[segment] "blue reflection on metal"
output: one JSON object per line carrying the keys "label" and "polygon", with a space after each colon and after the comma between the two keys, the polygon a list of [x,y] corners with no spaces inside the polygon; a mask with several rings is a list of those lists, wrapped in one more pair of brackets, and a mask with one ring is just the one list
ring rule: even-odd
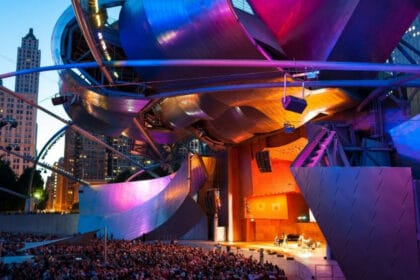
{"label": "blue reflection on metal", "polygon": [[[322,70],[349,71],[378,71],[420,74],[420,65],[377,63],[351,62],[336,62],[314,61],[273,60],[269,61],[263,60],[256,60],[248,59],[244,60],[234,59],[174,59],[168,60],[146,59],[144,60],[125,60],[104,62],[105,65],[117,67],[127,67],[131,66],[146,67],[157,67],[166,66],[189,67],[199,66],[208,67],[256,67],[267,68],[276,67],[302,69],[311,68]],[[85,62],[83,63],[73,63],[67,64],[46,66],[22,70],[0,74],[1,79],[38,72],[43,72],[76,68],[94,68],[98,67],[97,62]],[[361,82],[363,85],[363,80],[350,80],[354,82],[351,86],[356,86]],[[310,83],[312,81],[306,81],[305,85]]]}
{"label": "blue reflection on metal", "polygon": [[393,143],[399,154],[409,159],[420,161],[420,114],[393,128],[388,132],[393,140]]}

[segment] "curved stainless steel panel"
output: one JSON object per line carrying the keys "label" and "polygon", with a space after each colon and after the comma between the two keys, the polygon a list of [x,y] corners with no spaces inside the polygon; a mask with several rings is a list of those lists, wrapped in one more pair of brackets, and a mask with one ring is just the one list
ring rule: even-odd
{"label": "curved stainless steel panel", "polygon": [[[348,96],[345,92],[339,89],[325,89],[313,90],[305,89],[304,95],[308,105],[302,114],[295,113],[284,109],[281,101],[284,96],[283,88],[257,89],[245,91],[234,91],[223,94],[221,93],[181,96],[167,100],[162,105],[164,120],[173,127],[179,129],[186,128],[199,120],[204,122],[207,132],[214,138],[227,143],[239,143],[258,134],[271,132],[283,128],[285,123],[298,127],[320,114],[331,114],[345,109],[355,105],[356,101]],[[286,88],[286,95],[302,98],[302,88]],[[196,106],[183,106],[178,104],[186,104],[196,99]],[[281,82],[278,78],[275,82]]]}
{"label": "curved stainless steel panel", "polygon": [[[388,0],[381,1],[380,9],[376,0],[314,0],[310,1],[300,0],[269,1],[261,0],[248,0],[251,7],[266,25],[275,35],[287,57],[291,59],[304,60],[359,61],[384,62],[390,55],[392,51],[419,12],[420,8],[419,2],[414,0],[404,0],[400,1]],[[355,79],[355,73],[351,73],[351,77]]]}
{"label": "curved stainless steel panel", "polygon": [[[129,59],[179,59],[183,58],[246,59],[266,59],[253,40],[247,33],[236,17],[229,2],[225,0],[203,1],[190,1],[184,0],[176,1],[154,0],[127,0],[121,10],[120,23],[120,36],[123,47]],[[267,69],[234,68],[196,67],[180,68],[170,67],[160,68],[137,68],[137,70],[145,80],[153,81],[157,80],[164,81],[171,79],[217,76],[235,73],[243,73],[267,71]]]}
{"label": "curved stainless steel panel", "polygon": [[[197,189],[203,185],[205,178],[203,175],[202,165],[194,164],[191,165],[192,169],[189,172],[189,165],[185,161],[180,169],[175,173],[169,176],[149,180],[92,186],[82,186],[80,196],[79,194],[80,205],[79,232],[86,232],[102,228],[106,226],[109,233],[118,238],[131,240],[156,229],[168,221],[181,206],[189,194],[190,189]],[[189,175],[198,176],[191,181],[192,186],[188,182]]]}
{"label": "curved stainless steel panel", "polygon": [[[71,70],[65,70],[61,72],[62,85],[61,83],[60,94],[71,96],[64,105],[67,112],[74,122],[87,129],[103,133],[107,135],[114,136],[120,135],[132,122],[133,119],[138,113],[149,101],[145,100],[132,98],[123,98],[116,96],[109,96],[95,91],[88,88],[91,87],[84,82]],[[79,86],[82,84],[84,87]]]}
{"label": "curved stainless steel panel", "polygon": [[326,60],[346,25],[346,24],[360,0],[315,0],[311,1],[299,0],[274,1],[254,0],[247,0],[253,9],[267,26],[275,35],[287,57],[299,60]]}
{"label": "curved stainless steel panel", "polygon": [[69,6],[63,13],[58,20],[54,27],[51,40],[51,44],[52,56],[55,63],[59,65],[64,63],[62,56],[62,52],[63,36],[66,36],[66,31],[70,23],[75,21],[75,15],[72,6]]}
{"label": "curved stainless steel panel", "polygon": [[[357,1],[353,0],[325,1],[317,0],[307,3],[302,0],[292,1],[273,1],[249,0],[258,17],[245,14],[232,6],[231,1],[224,0],[202,1],[126,0],[123,4],[120,15],[119,27],[121,45],[129,59],[192,59],[196,58],[233,59],[267,59],[265,52],[255,41],[254,37],[275,49],[283,48],[289,58],[298,58],[326,60],[332,51],[338,51],[342,48],[336,42],[349,40],[347,33],[357,34],[357,25],[353,22],[366,14],[374,0]],[[160,100],[153,116],[158,124],[148,123],[147,130],[153,140],[160,143],[171,143],[192,132],[199,137],[206,137],[215,143],[221,141],[230,144],[238,143],[259,134],[272,132],[283,128],[285,123],[298,127],[320,114],[331,114],[353,106],[359,101],[353,99],[342,90],[332,88],[320,89],[315,91],[305,90],[305,99],[309,105],[301,115],[284,109],[280,101],[284,96],[282,88],[262,89],[240,90],[173,97]],[[62,95],[77,90],[78,102],[68,101],[65,105],[70,117],[81,127],[114,136],[122,133],[131,138],[144,141],[144,137],[133,121],[148,102],[141,98],[153,98],[153,91],[190,88],[200,85],[240,85],[244,83],[281,82],[279,69],[219,67],[138,67],[142,82],[135,74],[129,82],[136,84],[145,82],[152,90],[144,95],[133,92],[123,94],[105,89],[100,85],[85,83],[81,76],[71,70],[62,71],[63,84]],[[57,24],[54,34],[53,51],[57,63],[65,63],[69,54],[63,53],[66,45],[73,39],[71,31],[77,30],[73,12],[69,8]],[[371,47],[367,47],[359,40],[354,40],[351,47],[354,52],[360,45],[365,53],[377,53]],[[391,20],[381,18],[381,20],[367,24],[371,31],[384,21],[389,27]],[[301,88],[287,88],[286,95],[301,97]],[[405,19],[392,33],[401,35],[408,19]],[[386,10],[397,5],[386,0]],[[346,53],[347,60],[353,59],[353,53]],[[397,14],[403,13],[407,7],[401,7]],[[266,28],[276,35],[276,42]],[[419,7],[413,7],[410,3],[411,10],[418,11]],[[99,1],[100,6],[110,1]],[[379,57],[373,57],[369,60],[375,61]],[[412,20],[412,11],[407,15]],[[94,73],[86,71],[86,76]]]}

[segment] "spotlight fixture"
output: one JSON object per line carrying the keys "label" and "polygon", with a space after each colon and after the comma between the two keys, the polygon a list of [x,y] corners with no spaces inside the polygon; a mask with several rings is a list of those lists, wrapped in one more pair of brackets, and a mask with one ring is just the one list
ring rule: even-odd
{"label": "spotlight fixture", "polygon": [[55,105],[61,105],[67,102],[68,98],[68,96],[56,96],[51,99],[52,100],[52,104]]}
{"label": "spotlight fixture", "polygon": [[286,73],[284,76],[284,94],[282,100],[282,104],[284,109],[290,111],[297,113],[302,113],[306,107],[307,106],[307,102],[304,98],[304,82],[302,82],[302,98],[300,98],[293,96],[286,96]]}
{"label": "spotlight fixture", "polygon": [[287,122],[285,122],[284,125],[284,131],[286,134],[290,134],[294,132],[295,132],[295,127],[291,124]]}
{"label": "spotlight fixture", "polygon": [[307,105],[307,103],[305,99],[298,98],[293,96],[286,96],[286,97],[282,99],[282,104],[284,109],[290,111],[297,113],[299,113],[299,114],[303,112]]}

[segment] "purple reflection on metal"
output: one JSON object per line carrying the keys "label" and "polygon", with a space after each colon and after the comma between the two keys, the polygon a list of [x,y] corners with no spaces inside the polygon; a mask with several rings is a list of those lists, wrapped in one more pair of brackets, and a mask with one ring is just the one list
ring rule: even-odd
{"label": "purple reflection on metal", "polygon": [[170,181],[170,176],[150,180],[130,182],[132,184],[124,183],[118,183],[99,186],[92,186],[93,190],[97,191],[97,195],[94,200],[108,201],[110,202],[107,206],[107,212],[121,212],[143,203],[151,199],[163,190],[165,186],[167,186]]}
{"label": "purple reflection on metal", "polygon": [[277,38],[288,57],[293,57],[297,59],[311,59],[316,60],[320,59],[325,60],[334,46],[344,29],[355,8],[359,2],[358,0],[314,0],[310,1],[300,0],[267,1],[257,0],[247,0],[253,9]]}
{"label": "purple reflection on metal", "polygon": [[[79,224],[78,228],[79,232],[85,232],[102,228],[107,227],[108,232],[116,238],[127,239],[129,240],[140,237],[142,234],[150,232],[162,225],[171,218],[184,202],[190,190],[188,182],[188,164],[185,162],[177,172],[168,176],[150,180],[93,186],[82,186],[79,195],[80,205]],[[192,170],[191,174],[202,174],[204,173]],[[193,181],[202,184],[203,178]],[[194,169],[203,167],[200,165],[194,165]],[[191,186],[191,188],[197,189],[197,186]]]}
{"label": "purple reflection on metal", "polygon": [[[257,47],[255,42],[247,34],[231,8],[229,1],[223,0],[199,1],[179,0],[175,1],[159,0],[126,0],[121,10],[119,21],[120,41],[126,55],[131,59],[158,59],[162,58],[173,59],[198,59],[202,58],[215,59],[264,59],[265,57]],[[145,69],[137,66],[137,71],[144,80],[161,80],[221,75],[259,71],[261,69],[227,68],[212,68],[198,67],[179,70],[169,67],[158,69]]]}

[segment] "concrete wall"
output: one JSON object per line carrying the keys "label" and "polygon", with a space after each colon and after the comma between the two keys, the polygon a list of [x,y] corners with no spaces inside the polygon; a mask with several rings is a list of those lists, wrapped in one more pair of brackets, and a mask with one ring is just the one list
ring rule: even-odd
{"label": "concrete wall", "polygon": [[0,214],[0,231],[10,232],[31,233],[42,233],[60,235],[70,235],[78,232],[77,231],[79,216],[78,214],[63,214],[65,215],[57,214]]}

